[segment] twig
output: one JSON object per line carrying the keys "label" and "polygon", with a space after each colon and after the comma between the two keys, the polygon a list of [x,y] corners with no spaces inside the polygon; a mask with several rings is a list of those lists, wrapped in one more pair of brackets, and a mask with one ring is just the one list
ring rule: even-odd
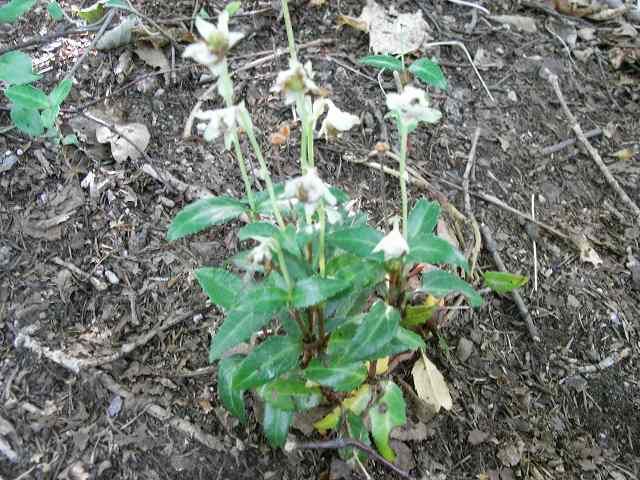
{"label": "twig", "polygon": [[441,41],[439,42],[434,42],[426,43],[421,47],[426,48],[430,47],[447,45],[460,47],[464,52],[474,71],[476,75],[480,81],[485,91],[493,103],[495,100],[484,81],[477,68],[469,52],[466,47],[462,42],[458,41]]}
{"label": "twig", "polygon": [[[578,140],[575,138],[570,138],[553,145],[543,148],[540,152],[541,155],[549,155],[555,153],[575,144]],[[596,128],[585,132],[584,136],[588,139],[597,136],[601,135],[603,133],[600,128]]]}
{"label": "twig", "polygon": [[580,366],[575,366],[578,360],[570,358],[564,358],[564,360],[567,364],[567,367],[576,373],[593,373],[607,369],[615,365],[631,355],[631,348],[626,347],[621,350],[614,352],[596,364]]}
{"label": "twig", "polygon": [[447,0],[451,3],[464,6],[470,7],[481,11],[487,15],[491,15],[491,13],[489,10],[482,6],[474,3],[462,0]]}
{"label": "twig", "polygon": [[[531,338],[536,342],[540,342],[541,340],[539,333],[533,322],[533,320],[518,291],[516,290],[512,290],[511,295],[518,309],[521,316],[524,320]],[[480,228],[485,239],[485,244],[487,249],[492,256],[495,264],[500,271],[506,272],[507,270],[500,256],[495,242],[488,227],[484,224],[480,224]]]}
{"label": "twig", "polygon": [[548,79],[552,86],[566,116],[576,136],[585,147],[609,184],[614,190],[622,201],[634,214],[636,218],[636,222],[640,224],[640,209],[637,205],[627,194],[622,188],[603,161],[598,152],[591,144],[585,135],[581,127],[576,118],[570,110],[567,104],[559,84],[558,76],[550,72]]}
{"label": "twig", "polygon": [[91,114],[84,112],[80,112],[79,114],[84,117],[96,123],[109,129],[113,133],[121,137],[127,142],[150,163],[153,163],[153,161],[149,155],[142,149],[127,135],[117,129],[115,125],[111,124],[96,117]]}
{"label": "twig", "polygon": [[111,23],[115,14],[115,10],[111,10],[107,15],[102,25],[94,37],[91,43],[85,50],[83,54],[76,62],[66,75],[64,79],[68,80],[72,79],[75,73],[80,66],[88,56],[95,47],[97,43],[104,34],[107,29]]}
{"label": "twig", "polygon": [[159,324],[148,332],[133,340],[122,345],[120,349],[112,354],[88,359],[81,359],[73,357],[60,350],[53,350],[46,346],[36,339],[31,336],[31,330],[27,328],[19,332],[14,341],[15,348],[25,348],[40,356],[42,356],[67,369],[75,373],[101,365],[112,362],[130,353],[134,350],[146,344],[160,333],[193,316],[194,312],[189,312],[174,316],[167,321]]}
{"label": "twig", "polygon": [[481,249],[482,239],[478,224],[471,206],[469,190],[469,178],[475,161],[477,146],[481,131],[480,127],[476,127],[465,171],[463,176],[464,204],[465,212],[471,223],[474,235],[474,244],[471,256],[469,278],[473,278],[478,257]]}
{"label": "twig", "polygon": [[213,193],[204,187],[196,186],[188,184],[180,180],[166,170],[155,167],[150,164],[144,164],[141,169],[143,172],[171,189],[184,194],[187,200],[206,198],[207,197],[213,196]]}
{"label": "twig", "polygon": [[399,468],[387,460],[379,454],[371,447],[357,440],[349,438],[335,438],[337,439],[315,442],[295,443],[287,445],[285,448],[290,450],[301,449],[341,449],[351,447],[358,449],[366,453],[402,477],[413,480],[413,477],[407,472]]}

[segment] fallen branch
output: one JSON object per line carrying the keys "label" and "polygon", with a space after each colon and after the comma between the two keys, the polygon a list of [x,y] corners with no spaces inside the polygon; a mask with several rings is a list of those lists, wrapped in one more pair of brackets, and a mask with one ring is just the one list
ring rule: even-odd
{"label": "fallen branch", "polygon": [[[541,340],[538,330],[534,324],[533,320],[518,291],[516,290],[512,290],[511,295],[518,309],[521,316],[524,320],[531,338],[536,342],[540,342]],[[485,239],[485,244],[487,249],[492,256],[495,264],[500,271],[507,272],[507,270],[500,256],[495,242],[488,227],[484,224],[480,224],[480,229]]]}
{"label": "fallen branch", "polygon": [[167,171],[153,166],[150,164],[144,164],[141,169],[143,172],[171,189],[184,194],[187,200],[199,199],[213,196],[213,193],[204,187],[197,186],[188,184],[180,180]]}
{"label": "fallen branch", "polygon": [[399,468],[376,452],[373,448],[357,440],[349,438],[336,438],[338,439],[324,441],[300,443],[294,442],[287,442],[284,449],[289,452],[298,449],[341,449],[349,447],[353,447],[366,453],[374,459],[404,478],[413,480],[413,477],[407,472]]}
{"label": "fallen branch", "polygon": [[565,114],[576,136],[585,147],[609,184],[614,190],[622,201],[634,214],[636,218],[636,222],[640,224],[640,209],[636,203],[632,200],[622,188],[603,161],[598,152],[589,142],[576,118],[570,110],[567,104],[559,84],[558,76],[550,72],[547,79],[551,84]]}
{"label": "fallen branch", "polygon": [[[553,145],[548,146],[542,149],[540,152],[541,155],[548,155],[559,152],[564,149],[575,144],[579,140],[575,138],[570,138]],[[586,132],[584,134],[587,139],[595,137],[600,135],[604,132],[599,128],[595,128]]]}
{"label": "fallen branch", "polygon": [[475,131],[468,159],[463,178],[464,202],[465,213],[471,223],[474,235],[474,245],[471,253],[469,278],[473,280],[474,272],[479,254],[481,249],[482,239],[479,227],[470,203],[469,182],[469,178],[475,161],[477,146],[481,131],[480,127],[477,127]]}

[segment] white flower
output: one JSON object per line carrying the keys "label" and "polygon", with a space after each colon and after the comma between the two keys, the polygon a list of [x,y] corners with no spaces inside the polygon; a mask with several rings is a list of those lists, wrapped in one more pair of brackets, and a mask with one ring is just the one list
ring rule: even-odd
{"label": "white flower", "polygon": [[320,94],[321,90],[313,80],[314,72],[313,74],[311,62],[309,60],[304,66],[296,61],[290,61],[290,69],[279,72],[274,85],[270,91],[277,93],[283,93],[285,96],[285,105],[294,104],[298,96],[310,93],[316,95]]}
{"label": "white flower", "polygon": [[385,261],[396,259],[401,257],[409,252],[409,247],[399,229],[397,220],[394,224],[393,228],[375,247],[372,252],[373,253],[383,252]]}
{"label": "white flower", "polygon": [[396,93],[389,93],[386,98],[387,108],[393,112],[397,112],[404,123],[410,126],[416,126],[418,122],[435,123],[440,120],[442,115],[440,111],[429,107],[429,100],[426,91],[407,85],[400,94]]}
{"label": "white flower", "polygon": [[319,99],[314,104],[313,109],[313,113],[315,120],[324,113],[325,107],[329,108],[326,116],[321,125],[319,132],[320,136],[324,135],[326,139],[337,136],[338,132],[348,131],[356,125],[360,124],[360,120],[357,116],[341,110],[329,99]]}
{"label": "white flower", "polygon": [[268,269],[271,265],[272,257],[273,240],[269,238],[258,237],[259,244],[252,249],[247,258],[248,262],[254,266],[258,266],[263,267]]}
{"label": "white flower", "polygon": [[230,32],[228,27],[229,15],[225,10],[219,15],[217,27],[198,16],[195,21],[196,27],[203,40],[188,46],[183,53],[183,58],[191,58],[200,64],[207,65],[212,71],[214,75],[219,74],[219,65],[225,58],[228,51],[244,37],[244,34],[239,32]]}
{"label": "white flower", "polygon": [[304,204],[305,212],[310,215],[315,212],[319,204],[320,200],[324,200],[326,204],[333,206],[337,203],[336,199],[330,192],[326,184],[322,181],[318,175],[317,169],[311,167],[305,175],[296,178],[286,183],[282,198],[285,199],[296,199]]}
{"label": "white flower", "polygon": [[200,111],[195,114],[195,118],[209,122],[207,123],[201,123],[197,125],[198,130],[203,132],[203,136],[206,142],[211,142],[224,134],[225,145],[226,149],[230,147],[232,138],[231,134],[236,131],[238,107],[236,106],[226,108],[213,110]]}

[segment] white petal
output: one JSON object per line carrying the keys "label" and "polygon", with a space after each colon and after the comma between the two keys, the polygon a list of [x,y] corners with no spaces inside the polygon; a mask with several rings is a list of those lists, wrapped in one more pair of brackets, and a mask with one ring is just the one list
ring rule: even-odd
{"label": "white petal", "polygon": [[373,253],[383,252],[385,261],[387,261],[401,257],[409,252],[408,244],[400,232],[397,223],[396,223],[393,228],[375,247],[372,252]]}
{"label": "white petal", "polygon": [[183,58],[191,58],[197,62],[204,65],[208,65],[214,63],[217,59],[210,51],[207,46],[204,42],[197,42],[187,46],[182,54]]}
{"label": "white petal", "polygon": [[214,34],[217,30],[215,26],[211,23],[205,20],[198,15],[195,20],[195,24],[197,29],[199,33],[205,40],[209,38],[210,35]]}
{"label": "white petal", "polygon": [[229,32],[228,26],[229,20],[229,15],[227,11],[223,10],[218,17],[218,19],[217,30],[221,33],[226,36],[228,36]]}
{"label": "white petal", "polygon": [[228,37],[229,44],[229,48],[233,47],[235,45],[243,38],[244,38],[245,34],[240,32],[229,32]]}

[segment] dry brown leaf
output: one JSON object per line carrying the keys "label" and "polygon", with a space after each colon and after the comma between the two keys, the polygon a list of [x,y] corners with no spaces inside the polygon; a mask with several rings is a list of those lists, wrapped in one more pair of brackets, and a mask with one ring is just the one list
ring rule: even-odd
{"label": "dry brown leaf", "polygon": [[110,143],[113,157],[119,164],[129,159],[134,160],[140,157],[149,144],[150,134],[146,126],[138,123],[114,126],[115,133],[104,125],[96,129],[96,137],[99,143]]}
{"label": "dry brown leaf", "polygon": [[170,68],[170,64],[162,50],[156,48],[140,47],[134,50],[137,56],[143,60],[148,65],[152,67],[157,68],[165,72],[164,74],[165,84],[169,84],[170,80],[170,76],[169,72]]}
{"label": "dry brown leaf", "polygon": [[412,371],[412,375],[417,395],[421,399],[437,413],[442,407],[446,410],[451,410],[453,404],[449,389],[443,376],[434,364],[423,353],[422,357],[415,363]]}

